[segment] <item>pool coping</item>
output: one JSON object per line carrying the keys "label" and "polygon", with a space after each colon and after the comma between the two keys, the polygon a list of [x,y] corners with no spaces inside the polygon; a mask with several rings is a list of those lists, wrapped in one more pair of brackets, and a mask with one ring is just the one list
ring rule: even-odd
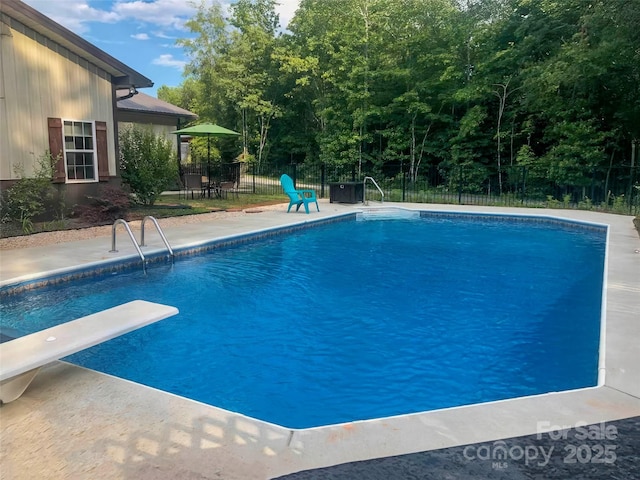
{"label": "pool coping", "polygon": [[[603,307],[606,311],[604,366],[607,375],[596,387],[378,419],[306,429],[291,429],[271,424],[60,362],[47,367],[21,399],[0,408],[3,432],[1,450],[11,461],[7,468],[19,473],[20,459],[38,464],[53,459],[75,474],[85,472],[85,478],[123,478],[145,466],[161,466],[168,479],[177,472],[199,472],[206,478],[215,478],[213,470],[225,478],[269,478],[297,471],[342,463],[538,433],[555,426],[571,426],[611,421],[640,415],[640,355],[632,340],[640,337],[638,322],[633,322],[639,307],[633,296],[640,292],[639,255],[640,242],[629,217],[585,212],[542,210],[540,214],[609,225]],[[89,447],[73,447],[59,452],[49,444],[53,439],[37,439],[37,451],[55,450],[55,454],[39,460],[38,455],[27,455],[20,447],[34,441],[33,436],[19,433],[22,425],[38,430],[44,422],[59,437],[72,437],[75,442],[86,442]],[[201,429],[198,436],[214,443],[216,447],[187,446],[160,434],[168,423],[183,426],[179,430],[193,436],[195,420],[204,419],[216,429]],[[528,209],[496,209],[482,207],[399,204],[400,209],[452,212],[482,212],[540,216]],[[138,457],[125,462],[104,447],[105,441],[115,444],[123,435],[129,439],[127,445]],[[86,416],[80,416],[72,423],[64,412],[86,410],[88,404],[93,405],[92,417],[98,424],[111,423],[111,429],[96,430],[86,426]],[[178,453],[150,454],[139,444],[153,437],[156,444],[177,445]],[[359,205],[334,207],[325,218],[367,209]],[[100,463],[105,475],[87,475],[92,460]],[[77,459],[78,450],[90,459]],[[5,431],[12,431],[7,443]]]}
{"label": "pool coping", "polygon": [[[131,254],[124,256],[87,263],[80,266],[73,265],[42,272],[38,272],[7,279],[0,279],[0,296],[11,295],[27,290],[98,275],[106,274],[126,269],[143,268],[143,262],[139,255]],[[172,248],[174,257],[186,256],[244,243],[293,232],[317,225],[323,225],[349,219],[356,216],[356,213],[347,213],[339,215],[307,221],[303,223],[256,230],[240,234],[227,235],[207,240],[201,240]],[[153,248],[146,251],[145,262],[146,266],[164,261],[171,261],[166,249]]]}

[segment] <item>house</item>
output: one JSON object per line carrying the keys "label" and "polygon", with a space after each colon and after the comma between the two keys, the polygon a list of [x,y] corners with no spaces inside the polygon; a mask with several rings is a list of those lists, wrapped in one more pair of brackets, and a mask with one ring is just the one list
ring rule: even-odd
{"label": "house", "polygon": [[138,89],[152,87],[154,82],[19,0],[0,0],[0,188],[5,189],[22,176],[33,176],[41,160],[49,151],[55,161],[52,182],[63,188],[65,201],[70,205],[82,203],[87,195],[97,195],[100,185],[120,184],[117,157],[119,122],[153,123],[156,131],[173,131],[183,122],[194,118],[194,114],[139,93]]}

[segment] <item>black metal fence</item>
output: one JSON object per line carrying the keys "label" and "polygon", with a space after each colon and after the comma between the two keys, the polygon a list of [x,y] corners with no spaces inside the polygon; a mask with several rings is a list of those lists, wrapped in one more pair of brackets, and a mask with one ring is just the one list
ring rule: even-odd
{"label": "black metal fence", "polygon": [[[384,200],[396,202],[547,207],[580,208],[599,208],[623,213],[640,214],[640,170],[637,165],[612,168],[593,168],[588,175],[575,175],[579,182],[561,185],[525,167],[517,166],[504,168],[500,174],[490,174],[474,166],[454,166],[432,165],[422,168],[420,172],[412,178],[403,164],[386,163],[382,169],[371,171],[364,167],[359,172],[356,166],[335,166],[296,164],[278,165],[265,165],[236,163],[209,165],[182,165],[183,173],[198,173],[218,180],[237,182],[239,192],[267,195],[277,195],[282,193],[279,178],[284,172],[292,177],[297,188],[314,188],[320,198],[328,198],[330,183],[363,181],[366,176],[371,176],[384,192]],[[382,197],[371,181],[366,183],[365,198],[378,201]]]}
{"label": "black metal fence", "polygon": [[241,179],[243,163],[237,162],[219,164],[221,163],[211,163],[198,163],[182,164],[180,167],[182,177],[189,174],[194,174],[220,181],[226,182],[228,181],[240,183]]}

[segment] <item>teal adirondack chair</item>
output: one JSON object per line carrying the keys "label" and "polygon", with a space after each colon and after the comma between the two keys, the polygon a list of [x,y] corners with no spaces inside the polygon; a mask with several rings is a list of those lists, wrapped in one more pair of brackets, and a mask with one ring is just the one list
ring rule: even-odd
{"label": "teal adirondack chair", "polygon": [[319,213],[319,208],[316,196],[315,191],[310,189],[304,190],[296,190],[294,187],[293,180],[288,175],[284,174],[280,178],[281,184],[285,193],[289,198],[290,202],[287,211],[288,213],[292,206],[296,204],[296,211],[298,211],[301,205],[303,205],[307,214],[309,214],[309,203],[315,203]]}

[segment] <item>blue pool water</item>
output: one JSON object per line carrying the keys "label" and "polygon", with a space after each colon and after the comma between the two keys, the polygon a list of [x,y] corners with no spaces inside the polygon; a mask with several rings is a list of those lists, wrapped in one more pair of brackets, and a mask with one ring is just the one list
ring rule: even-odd
{"label": "blue pool water", "polygon": [[538,223],[430,218],[338,222],[178,259],[174,265],[152,265],[145,274],[138,269],[4,297],[0,311],[1,325],[28,333],[135,299],[143,299],[177,306],[181,314],[67,358],[71,362],[285,426],[299,428],[441,408],[596,385],[605,241],[605,233]]}

